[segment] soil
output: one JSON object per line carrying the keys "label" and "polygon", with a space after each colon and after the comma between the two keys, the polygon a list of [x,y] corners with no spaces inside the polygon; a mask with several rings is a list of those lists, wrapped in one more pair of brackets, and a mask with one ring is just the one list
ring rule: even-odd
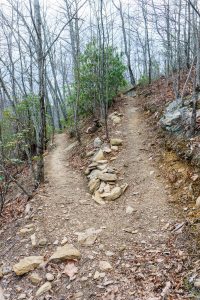
{"label": "soil", "polygon": [[[173,196],[168,183],[162,175],[157,155],[155,135],[146,123],[136,97],[125,97],[124,116],[121,124],[112,129],[112,136],[123,138],[123,145],[118,154],[111,154],[117,158],[110,163],[118,170],[119,183],[128,183],[128,189],[118,200],[99,205],[93,201],[91,196],[88,192],[86,177],[79,171],[72,168],[70,162],[74,147],[70,150],[70,141],[65,133],[56,135],[55,142],[56,146],[45,159],[46,173],[46,180],[44,185],[40,187],[37,194],[30,202],[31,207],[29,214],[23,215],[13,224],[7,224],[1,232],[0,245],[1,260],[4,265],[11,266],[21,258],[25,256],[36,255],[44,255],[46,260],[54,252],[65,236],[81,253],[81,260],[75,263],[79,271],[71,282],[64,271],[67,261],[59,264],[51,263],[36,270],[44,280],[47,271],[53,273],[55,278],[52,284],[52,290],[38,299],[86,299],[122,299],[127,300],[192,299],[186,288],[185,280],[189,263],[187,251],[178,239],[183,227],[178,208],[173,205]],[[35,293],[39,287],[31,284],[28,275],[18,277],[9,272],[1,281],[5,299],[19,299],[21,293],[26,293],[25,299],[36,299]],[[83,232],[90,228],[100,229],[97,240],[90,246],[81,245],[77,240],[77,232]],[[37,241],[46,238],[47,242],[45,246],[32,247],[30,237],[35,232]],[[19,234],[19,230],[30,223],[34,224],[33,231],[23,235]],[[112,266],[111,270],[102,272],[99,267],[99,261],[107,261]],[[134,209],[131,215],[127,214],[126,210],[129,205]],[[94,275],[97,270],[101,273],[101,277],[94,279]],[[111,156],[107,155],[109,161]]]}

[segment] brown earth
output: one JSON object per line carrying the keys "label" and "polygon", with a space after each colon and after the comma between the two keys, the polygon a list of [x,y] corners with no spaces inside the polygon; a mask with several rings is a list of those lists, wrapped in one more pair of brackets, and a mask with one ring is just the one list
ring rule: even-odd
{"label": "brown earth", "polygon": [[[171,204],[174,200],[168,183],[162,176],[157,155],[155,134],[151,130],[143,118],[143,114],[137,102],[137,98],[125,97],[124,117],[121,124],[112,129],[112,136],[123,138],[123,145],[116,157],[110,164],[118,169],[118,177],[120,182],[129,184],[127,191],[118,200],[101,205],[96,204],[92,199],[88,191],[86,178],[78,171],[73,169],[70,165],[71,154],[74,148],[70,149],[70,143],[65,134],[57,135],[55,141],[56,147],[46,158],[46,184],[40,188],[37,195],[30,202],[31,206],[27,215],[22,216],[15,224],[7,225],[1,232],[0,248],[1,260],[6,266],[11,266],[22,257],[32,255],[44,255],[46,260],[54,252],[64,237],[81,252],[81,261],[74,263],[78,270],[72,281],[66,273],[65,268],[68,262],[58,263],[49,263],[35,271],[44,279],[46,272],[52,273],[55,278],[52,284],[52,289],[39,299],[80,299],[84,300],[95,299],[153,300],[166,299],[193,299],[188,294],[185,284],[185,278],[189,262],[187,251],[177,240],[182,230],[182,221],[177,209]],[[35,294],[38,288],[30,283],[29,275],[18,277],[9,272],[1,281],[5,299],[20,299],[20,294],[25,293],[25,299],[36,299]],[[100,230],[97,239],[93,245],[86,246],[77,242],[77,232],[83,232],[90,228]],[[46,238],[47,242],[44,246],[32,247],[30,237],[35,232],[37,241]],[[18,233],[21,228],[30,223],[34,224],[33,231],[22,236]],[[99,261],[108,261],[113,268],[106,271],[100,271]],[[133,209],[132,215],[127,214],[126,209],[130,205]],[[100,274],[100,278],[94,279],[94,275],[97,270]]]}

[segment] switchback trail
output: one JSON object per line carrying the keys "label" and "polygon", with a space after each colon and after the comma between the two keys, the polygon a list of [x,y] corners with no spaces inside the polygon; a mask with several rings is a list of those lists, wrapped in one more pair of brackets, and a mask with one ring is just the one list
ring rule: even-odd
{"label": "switchback trail", "polygon": [[[57,264],[50,263],[46,268],[36,270],[44,278],[47,271],[53,274],[55,279],[52,283],[52,290],[39,299],[80,299],[118,299],[131,300],[188,299],[181,285],[185,254],[181,249],[177,249],[169,229],[177,222],[174,209],[169,205],[170,196],[167,188],[167,184],[159,173],[157,162],[152,146],[154,141],[137,105],[137,98],[125,97],[126,102],[123,123],[111,134],[118,135],[124,140],[123,148],[112,165],[119,170],[122,182],[126,182],[130,185],[124,195],[118,200],[101,205],[96,204],[88,193],[87,181],[81,174],[71,168],[68,161],[70,144],[65,134],[57,134],[55,142],[56,146],[46,158],[46,181],[44,186],[40,188],[38,194],[31,202],[31,220],[27,217],[24,224],[20,223],[21,228],[30,222],[34,224],[37,241],[43,241],[40,247],[33,248],[30,242],[29,234],[26,238],[19,240],[13,247],[10,253],[6,254],[6,259],[17,261],[19,256],[38,255],[50,256],[56,249],[64,238],[81,252],[81,258],[77,265],[77,273],[71,282],[65,272],[65,263]],[[38,288],[31,285],[28,277],[24,276],[16,282],[16,278],[2,284],[5,293],[10,294],[10,299],[18,299],[15,292],[16,286],[21,287],[27,299],[35,299],[35,292]],[[97,240],[89,246],[79,243],[77,239],[77,233],[84,232],[91,227],[97,231]],[[109,263],[112,269],[103,270],[102,261]]]}

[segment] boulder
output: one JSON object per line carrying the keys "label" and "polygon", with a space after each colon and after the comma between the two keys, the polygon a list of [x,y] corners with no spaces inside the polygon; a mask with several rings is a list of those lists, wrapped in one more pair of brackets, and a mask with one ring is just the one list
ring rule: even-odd
{"label": "boulder", "polygon": [[56,251],[54,253],[50,258],[49,261],[58,261],[74,259],[80,259],[80,253],[73,245],[69,244],[65,244],[64,246],[58,247]]}
{"label": "boulder", "polygon": [[52,289],[50,288],[52,287],[50,282],[47,282],[45,283],[38,289],[36,293],[36,297],[38,297],[47,292]]}
{"label": "boulder", "polygon": [[92,194],[99,189],[100,185],[100,179],[96,178],[92,179],[91,179],[88,184],[89,189]]}
{"label": "boulder", "polygon": [[105,159],[104,154],[101,148],[95,155],[94,154],[93,161],[99,162],[97,161],[104,160]]}
{"label": "boulder", "polygon": [[181,99],[177,99],[168,104],[160,120],[160,124],[163,129],[170,132],[178,134],[181,134],[186,132],[186,130],[190,124],[192,112],[192,109],[190,105],[190,101],[184,103]]}
{"label": "boulder", "polygon": [[102,144],[102,142],[100,138],[98,137],[97,138],[96,137],[94,141],[93,145],[94,143],[94,148],[100,148]]}
{"label": "boulder", "polygon": [[120,197],[122,193],[122,189],[119,187],[114,187],[111,191],[110,193],[105,193],[101,194],[101,197],[106,200],[109,201],[113,201]]}
{"label": "boulder", "polygon": [[116,174],[109,173],[105,173],[101,172],[102,173],[98,174],[98,178],[103,181],[105,182],[109,182],[116,181],[117,179],[117,178]]}
{"label": "boulder", "polygon": [[118,138],[112,138],[110,141],[111,146],[118,146],[122,145],[123,141],[122,139]]}
{"label": "boulder", "polygon": [[31,271],[38,267],[40,264],[44,263],[44,261],[43,256],[30,256],[22,259],[16,264],[13,266],[13,270],[16,274],[17,275],[22,275]]}

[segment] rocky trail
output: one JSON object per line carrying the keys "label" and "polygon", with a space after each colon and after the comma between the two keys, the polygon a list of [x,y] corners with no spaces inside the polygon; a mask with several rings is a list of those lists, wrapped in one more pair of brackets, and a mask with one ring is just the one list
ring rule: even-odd
{"label": "rocky trail", "polygon": [[[184,273],[187,266],[187,254],[176,240],[181,228],[181,220],[177,219],[176,210],[170,204],[172,198],[170,194],[169,187],[159,172],[159,167],[154,149],[155,143],[152,133],[145,122],[137,102],[137,97],[126,97],[122,121],[113,129],[112,136],[122,139],[123,143],[119,151],[113,151],[106,158],[112,168],[116,168],[120,186],[127,183],[128,187],[121,197],[113,201],[103,201],[99,204],[93,200],[87,185],[87,180],[80,172],[73,170],[69,163],[70,153],[73,149],[65,134],[56,135],[55,147],[46,158],[46,181],[26,207],[25,215],[12,226],[8,225],[1,230],[0,249],[2,266],[0,270],[1,282],[0,299],[50,299],[63,300],[67,299],[86,300],[92,299],[117,300],[134,300],[191,299],[184,289]],[[21,261],[22,258],[32,257]]]}

